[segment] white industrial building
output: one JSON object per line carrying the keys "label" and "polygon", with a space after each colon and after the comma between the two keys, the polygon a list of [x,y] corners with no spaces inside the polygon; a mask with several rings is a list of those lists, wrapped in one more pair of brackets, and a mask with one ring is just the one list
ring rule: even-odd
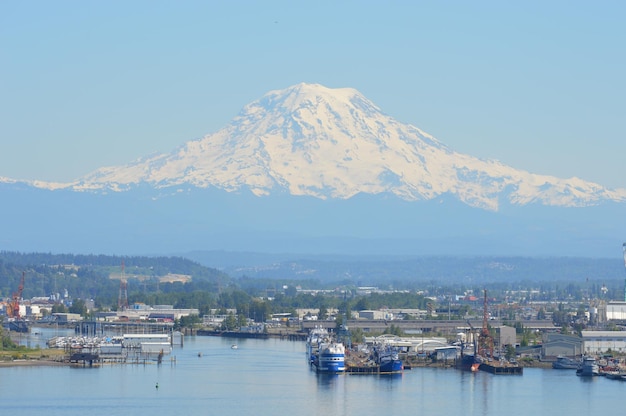
{"label": "white industrial building", "polygon": [[610,301],[606,306],[606,320],[617,320],[626,321],[626,302],[614,301]]}
{"label": "white industrial building", "polygon": [[376,310],[362,310],[358,312],[358,314],[360,319],[373,320],[381,320],[385,319],[387,320],[391,320],[393,319],[393,315],[392,315],[386,311]]}
{"label": "white industrial building", "polygon": [[582,331],[583,347],[583,352],[586,354],[601,354],[609,352],[609,351],[626,353],[626,331]]}
{"label": "white industrial building", "polygon": [[451,348],[447,341],[447,339],[442,337],[431,337],[427,338],[423,337],[401,337],[389,334],[386,334],[375,337],[364,337],[364,340],[367,345],[383,343],[382,344],[398,347],[404,352],[408,353],[413,352],[417,353],[422,352],[432,353],[441,348]]}

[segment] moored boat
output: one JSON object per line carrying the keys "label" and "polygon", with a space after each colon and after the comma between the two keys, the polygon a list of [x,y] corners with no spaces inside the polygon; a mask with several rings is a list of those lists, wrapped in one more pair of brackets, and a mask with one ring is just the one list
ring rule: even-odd
{"label": "moored boat", "polygon": [[467,344],[462,342],[460,346],[460,357],[456,361],[456,367],[464,371],[468,371],[475,372],[479,370],[480,365],[482,361],[477,353],[477,348],[475,343]]}
{"label": "moored boat", "polygon": [[315,328],[311,329],[307,337],[306,344],[306,354],[307,360],[310,364],[314,364],[318,357],[319,351],[319,347],[322,342],[330,337],[329,331],[321,327],[317,326]]}
{"label": "moored boat", "polygon": [[374,360],[379,367],[379,373],[398,373],[403,371],[403,363],[399,356],[398,349],[395,347],[387,345],[381,345],[379,346],[375,346],[373,352]]}
{"label": "moored boat", "polygon": [[343,373],[345,370],[345,348],[343,344],[330,340],[321,343],[319,347],[319,351],[316,359],[314,359],[313,363],[318,373],[327,373],[334,374]]}
{"label": "moored boat", "polygon": [[478,371],[480,366],[481,362],[474,354],[463,354],[456,362],[456,367],[464,371],[469,371],[474,372]]}
{"label": "moored boat", "polygon": [[562,356],[558,356],[556,362],[555,360],[552,364],[552,368],[555,369],[578,369],[580,366],[580,361],[568,357]]}
{"label": "moored boat", "polygon": [[613,372],[609,372],[605,373],[606,378],[614,380],[622,381],[626,381],[626,373],[622,371],[611,371]]}
{"label": "moored boat", "polygon": [[576,372],[577,375],[586,377],[595,376],[599,375],[599,366],[595,358],[590,356],[584,356],[582,362]]}

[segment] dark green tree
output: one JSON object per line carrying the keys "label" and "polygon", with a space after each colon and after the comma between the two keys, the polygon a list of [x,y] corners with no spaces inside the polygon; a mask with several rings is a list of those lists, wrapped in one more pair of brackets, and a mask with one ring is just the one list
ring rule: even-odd
{"label": "dark green tree", "polygon": [[222,323],[221,328],[222,330],[231,331],[235,330],[237,327],[237,319],[233,313],[231,311],[231,314],[230,312]]}
{"label": "dark green tree", "polygon": [[72,302],[72,304],[69,308],[69,312],[72,313],[79,314],[84,317],[87,315],[87,308],[84,300],[80,299],[77,299]]}
{"label": "dark green tree", "polygon": [[52,306],[51,310],[53,314],[56,313],[67,313],[68,311],[67,307],[63,304],[61,303],[57,303]]}
{"label": "dark green tree", "polygon": [[319,307],[318,318],[320,320],[326,320],[328,317],[328,311],[325,305],[323,304]]}
{"label": "dark green tree", "polygon": [[358,311],[369,310],[371,307],[369,301],[367,297],[362,297],[357,300],[357,301],[354,306],[354,310]]}
{"label": "dark green tree", "polygon": [[13,343],[9,335],[4,333],[3,327],[0,324],[0,349],[3,350],[9,349],[13,349],[17,347],[17,345]]}
{"label": "dark green tree", "polygon": [[515,358],[516,354],[515,347],[511,345],[507,345],[505,354],[505,358],[508,360]]}
{"label": "dark green tree", "polygon": [[270,303],[267,301],[263,301],[255,299],[250,305],[250,316],[255,322],[259,323],[266,322],[270,318],[272,311]]}
{"label": "dark green tree", "polygon": [[546,319],[546,313],[543,307],[541,308],[540,308],[537,314],[537,318],[538,320],[542,320]]}

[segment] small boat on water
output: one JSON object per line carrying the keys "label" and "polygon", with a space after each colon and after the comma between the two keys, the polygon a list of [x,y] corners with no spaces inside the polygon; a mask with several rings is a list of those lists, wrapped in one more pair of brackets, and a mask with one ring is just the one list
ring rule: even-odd
{"label": "small boat on water", "polygon": [[587,377],[598,376],[600,373],[598,364],[595,358],[590,356],[584,356],[582,362],[576,372],[577,375]]}
{"label": "small boat on water", "polygon": [[611,371],[613,372],[608,372],[604,374],[606,378],[614,380],[622,381],[626,381],[626,373],[622,371]]}
{"label": "small boat on water", "polygon": [[552,368],[555,369],[572,369],[576,370],[580,367],[581,363],[579,360],[576,360],[568,357],[562,356],[558,356],[556,362],[555,360],[552,364]]}
{"label": "small boat on water", "polygon": [[236,344],[232,344],[231,347],[231,349],[238,349],[238,345]]}

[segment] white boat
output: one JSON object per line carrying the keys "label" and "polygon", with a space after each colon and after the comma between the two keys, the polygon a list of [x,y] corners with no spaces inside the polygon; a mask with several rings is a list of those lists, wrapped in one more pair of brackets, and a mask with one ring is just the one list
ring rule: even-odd
{"label": "white boat", "polygon": [[306,344],[307,361],[313,366],[318,373],[329,373],[334,374],[345,372],[345,348],[343,344],[336,341],[330,333],[325,329],[321,327],[315,327],[310,332]]}
{"label": "white boat", "polygon": [[327,373],[334,374],[343,373],[345,370],[345,349],[344,344],[330,340],[332,341],[320,343],[318,357],[314,364],[318,373]]}
{"label": "white boat", "polygon": [[316,326],[315,328],[311,329],[307,337],[306,346],[306,354],[307,360],[309,364],[313,364],[317,359],[319,351],[319,346],[325,339],[329,339],[330,335],[328,331],[320,326]]}
{"label": "white boat", "polygon": [[238,349],[238,345],[236,344],[232,344],[231,347],[231,349]]}
{"label": "white boat", "polygon": [[576,370],[576,374],[580,376],[590,377],[591,376],[595,376],[599,375],[599,366],[595,358],[590,356],[584,356],[580,367]]}
{"label": "white boat", "polygon": [[562,356],[558,356],[556,362],[555,360],[552,364],[552,368],[555,369],[576,369],[580,368],[580,361],[568,357]]}

